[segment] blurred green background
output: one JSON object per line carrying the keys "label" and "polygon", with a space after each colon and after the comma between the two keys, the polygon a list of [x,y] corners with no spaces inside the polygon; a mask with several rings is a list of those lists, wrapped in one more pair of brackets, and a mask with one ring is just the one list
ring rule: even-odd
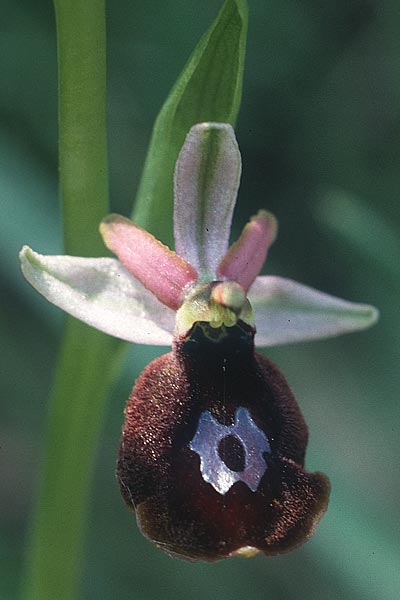
{"label": "blurred green background", "polygon": [[[84,577],[84,599],[214,599],[397,600],[400,596],[399,434],[400,286],[399,194],[400,184],[400,10],[394,1],[351,0],[331,2],[275,0],[249,0],[250,20],[243,102],[236,131],[243,156],[243,175],[233,232],[237,234],[249,215],[264,206],[279,217],[280,234],[270,254],[266,272],[292,278],[350,300],[369,302],[381,310],[381,322],[369,331],[331,340],[272,349],[267,354],[282,368],[294,390],[310,428],[307,468],[326,472],[332,480],[331,504],[313,539],[292,554],[274,558],[234,559],[213,565],[186,563],[171,559],[153,547],[140,534],[122,502],[113,475],[124,405],[132,384],[144,365],[159,352],[155,349],[132,345],[109,402],[95,477]],[[46,407],[62,325],[62,314],[31,290],[20,274],[16,255],[23,242],[44,253],[62,252],[57,177],[57,102],[56,43],[53,9],[51,0],[1,0],[0,71],[0,257],[1,282],[0,525],[0,600],[14,600],[18,595],[26,539],[37,480]],[[129,214],[139,180],[154,117],[195,45],[222,5],[215,0],[149,0],[108,2],[108,75],[110,186],[113,211]]]}

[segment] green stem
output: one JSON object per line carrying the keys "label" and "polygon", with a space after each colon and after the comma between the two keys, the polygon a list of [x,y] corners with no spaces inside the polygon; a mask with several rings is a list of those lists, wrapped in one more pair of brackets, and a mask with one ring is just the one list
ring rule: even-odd
{"label": "green stem", "polygon": [[[26,577],[24,583],[24,598],[31,600],[74,600],[77,596],[83,556],[83,547],[89,504],[89,494],[95,454],[101,429],[104,408],[114,372],[123,344],[69,318],[66,322],[49,410],[44,447],[44,457],[38,496],[33,518],[32,533],[28,551]],[[105,253],[97,231],[98,223],[108,211],[106,124],[105,15],[104,0],[55,0],[58,43],[59,85],[59,147],[61,191],[64,222],[64,239],[67,253],[95,256]]]}
{"label": "green stem", "polygon": [[67,253],[88,256],[96,254],[104,254],[104,246],[98,233],[98,224],[108,211],[107,146],[106,131],[106,55],[105,0],[54,0],[56,16],[58,47],[59,97],[59,150],[61,193],[63,212],[65,249]]}

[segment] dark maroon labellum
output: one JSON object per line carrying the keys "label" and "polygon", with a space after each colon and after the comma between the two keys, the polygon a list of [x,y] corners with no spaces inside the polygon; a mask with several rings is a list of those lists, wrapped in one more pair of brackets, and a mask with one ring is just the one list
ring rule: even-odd
{"label": "dark maroon labellum", "polygon": [[308,539],[327,507],[330,488],[328,479],[321,473],[310,474],[303,469],[308,433],[301,412],[285,379],[273,364],[254,350],[254,329],[240,321],[238,326],[216,330],[206,323],[196,323],[187,338],[175,341],[172,352],[153,361],[140,376],[128,400],[118,461],[117,474],[122,494],[128,506],[135,509],[140,528],[146,536],[169,554],[192,560],[217,560],[252,549],[271,555],[291,550]]}

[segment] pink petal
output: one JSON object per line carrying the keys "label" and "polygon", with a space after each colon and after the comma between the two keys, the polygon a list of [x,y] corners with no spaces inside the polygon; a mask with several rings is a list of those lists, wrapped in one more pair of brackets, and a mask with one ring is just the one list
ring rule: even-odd
{"label": "pink petal", "polygon": [[264,210],[260,210],[257,215],[252,217],[250,221],[245,226],[239,238],[229,249],[220,263],[217,270],[217,276],[224,279],[236,281],[247,291],[260,272],[266,258],[268,249],[275,239],[277,232],[277,222],[275,217],[270,213]]}
{"label": "pink petal", "polygon": [[102,221],[99,228],[105,244],[111,251],[115,253],[127,269],[133,275],[164,304],[173,310],[177,310],[183,301],[183,290],[188,284],[197,281],[197,272],[192,266],[147,232],[126,218],[112,213]]}

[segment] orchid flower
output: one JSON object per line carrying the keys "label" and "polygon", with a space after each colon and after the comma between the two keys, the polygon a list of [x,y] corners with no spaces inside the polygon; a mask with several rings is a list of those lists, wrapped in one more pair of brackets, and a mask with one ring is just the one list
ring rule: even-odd
{"label": "orchid flower", "polygon": [[191,128],[176,163],[174,219],[175,253],[129,219],[111,214],[99,226],[106,246],[119,258],[84,258],[68,256],[42,256],[25,246],[21,252],[22,271],[29,282],[51,302],[77,318],[109,334],[132,342],[159,345],[172,345],[172,351],[153,361],[138,379],[127,403],[117,471],[122,494],[129,507],[134,509],[142,532],[167,553],[188,559],[216,560],[237,554],[250,555],[260,551],[268,555],[287,551],[308,540],[326,509],[329,496],[329,480],[321,473],[309,473],[303,468],[308,435],[306,424],[289,386],[278,368],[254,349],[254,337],[258,347],[328,337],[368,327],[378,319],[375,308],[342,300],[285,278],[258,275],[277,233],[277,220],[264,209],[251,218],[237,241],[228,248],[231,224],[241,173],[241,158],[232,126],[219,123],[201,123]]}

